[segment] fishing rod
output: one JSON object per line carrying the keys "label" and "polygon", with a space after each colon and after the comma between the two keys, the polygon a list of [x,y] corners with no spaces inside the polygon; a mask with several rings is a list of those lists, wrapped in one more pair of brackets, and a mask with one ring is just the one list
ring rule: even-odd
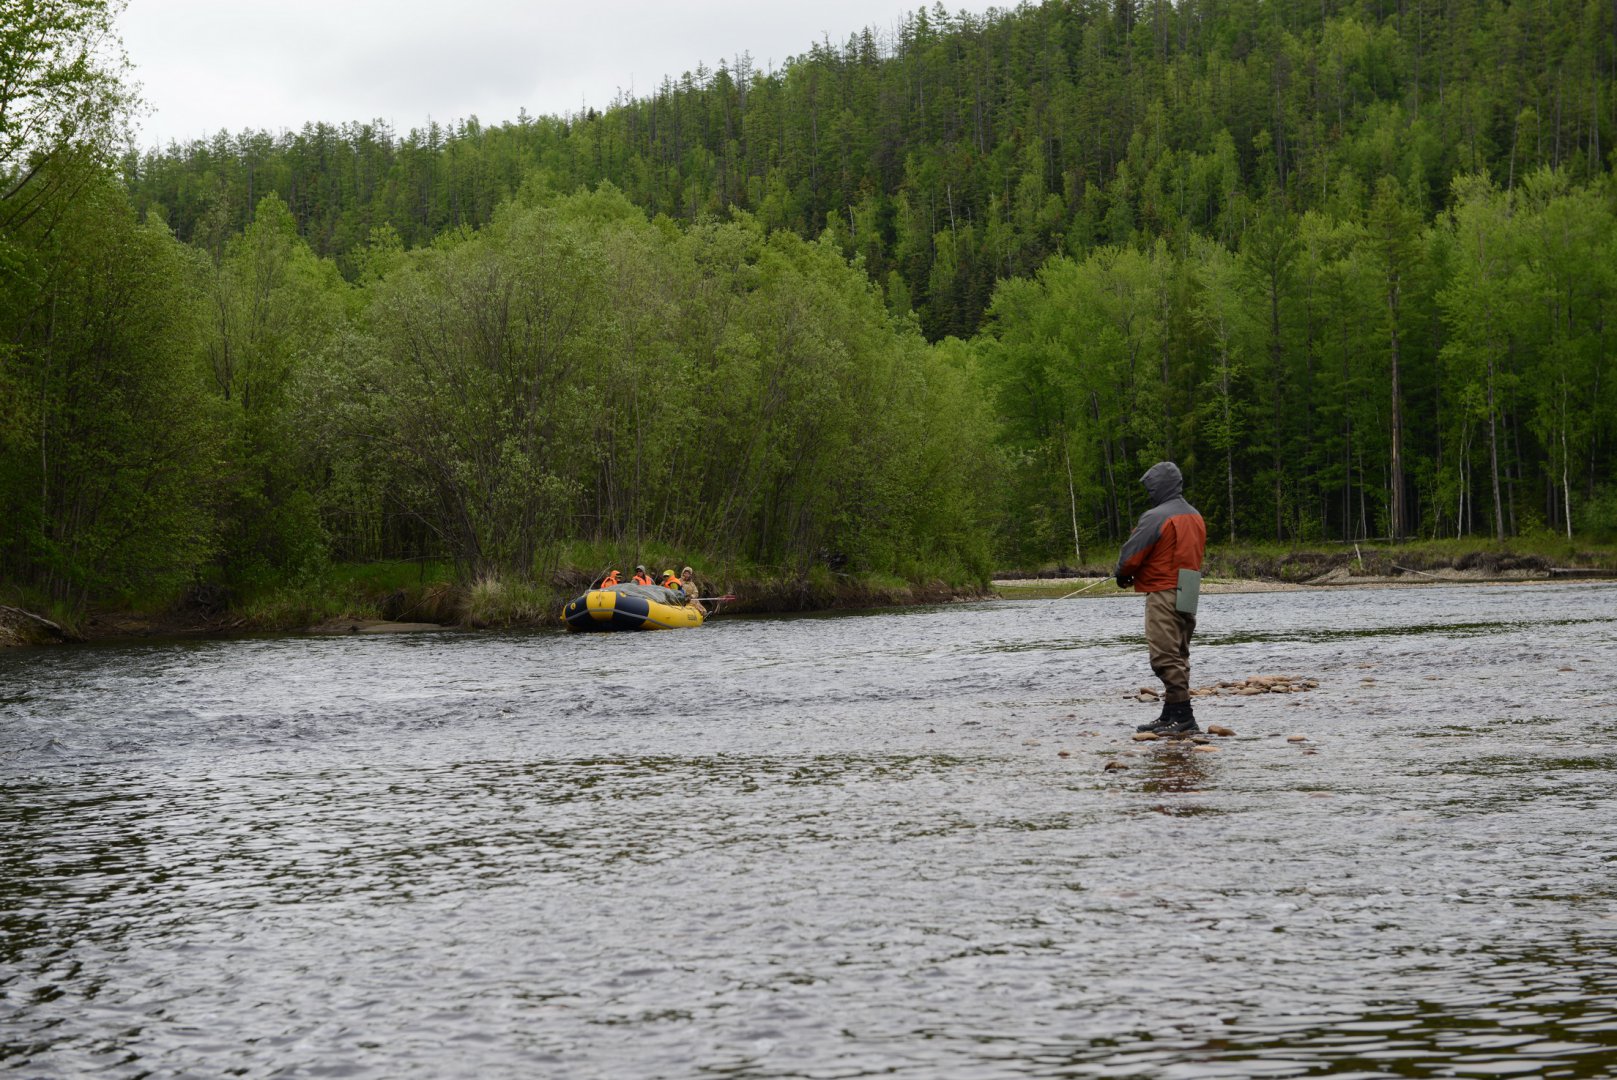
{"label": "fishing rod", "polygon": [[1057,599],[1067,599],[1084,593],[1110,579],[1103,577],[1080,589],[1074,591]]}

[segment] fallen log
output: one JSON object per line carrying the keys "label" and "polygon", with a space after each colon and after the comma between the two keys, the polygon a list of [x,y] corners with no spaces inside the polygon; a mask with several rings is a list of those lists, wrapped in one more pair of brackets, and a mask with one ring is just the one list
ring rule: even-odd
{"label": "fallen log", "polygon": [[29,631],[30,639],[37,639],[42,635],[45,640],[63,642],[78,642],[84,640],[81,636],[50,620],[22,609],[6,605],[0,605],[0,625],[8,625],[12,628]]}

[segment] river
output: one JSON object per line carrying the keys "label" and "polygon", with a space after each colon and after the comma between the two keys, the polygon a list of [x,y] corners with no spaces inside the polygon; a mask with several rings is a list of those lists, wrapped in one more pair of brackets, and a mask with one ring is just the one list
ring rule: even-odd
{"label": "river", "polygon": [[821,617],[718,619],[701,629],[657,634],[462,633],[141,643],[0,653],[0,1069],[31,1077],[1213,1077],[1617,1077],[1617,586],[1582,584],[1206,595],[1193,654],[1193,684],[1275,673],[1319,680],[1310,692],[1198,699],[1198,719],[1235,729],[1212,750],[1128,738],[1155,709],[1124,694],[1149,684],[1137,598],[999,602]]}

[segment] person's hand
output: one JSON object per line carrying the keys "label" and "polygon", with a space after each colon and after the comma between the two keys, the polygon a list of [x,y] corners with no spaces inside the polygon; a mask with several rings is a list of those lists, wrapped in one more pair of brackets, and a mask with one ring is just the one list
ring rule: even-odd
{"label": "person's hand", "polygon": [[1118,573],[1115,578],[1117,586],[1121,589],[1126,589],[1132,586],[1134,580],[1132,576]]}

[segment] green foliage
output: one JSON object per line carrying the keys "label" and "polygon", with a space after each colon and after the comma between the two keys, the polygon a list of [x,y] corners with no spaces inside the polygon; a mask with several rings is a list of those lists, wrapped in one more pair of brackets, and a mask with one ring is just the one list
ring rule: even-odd
{"label": "green foliage", "polygon": [[82,47],[108,33],[114,8],[83,0],[1,7],[0,213],[0,573],[57,601],[170,593],[202,577],[269,611],[317,616],[374,610],[375,589],[340,579],[344,563],[439,559],[471,583],[475,617],[501,623],[541,603],[561,568],[695,563],[830,592],[984,581],[994,565],[1083,565],[1115,547],[1144,506],[1137,476],[1158,458],[1178,460],[1215,536],[1288,545],[1369,537],[1552,536],[1605,527],[1617,442],[1612,333],[1617,323],[1617,190],[1605,167],[1614,138],[1610,4],[1376,10],[1324,8],[1028,5],[978,16],[919,11],[886,40],[868,31],[761,73],[745,57],[580,116],[432,126],[402,137],[369,124],[215,138],[124,161],[125,201],[102,165],[130,101],[116,65],[96,67]]}
{"label": "green foliage", "polygon": [[232,607],[249,626],[276,628],[301,628],[341,619],[395,619],[401,621],[450,622],[459,616],[460,598],[451,584],[452,568],[442,563],[395,561],[332,565],[293,577],[282,576],[243,583]]}
{"label": "green foliage", "polygon": [[602,311],[593,305],[605,267],[591,230],[547,210],[511,210],[481,235],[420,252],[374,288],[362,336],[348,343],[352,363],[331,370],[330,423],[375,446],[395,468],[397,495],[466,571],[476,576],[502,570],[528,574],[541,547],[558,539],[576,489],[574,463],[594,414],[579,375],[594,359],[585,346]]}
{"label": "green foliage", "polygon": [[320,490],[338,471],[318,453],[319,439],[311,437],[296,387],[317,367],[346,320],[349,290],[330,261],[316,258],[298,236],[291,215],[277,196],[269,195],[259,202],[255,219],[242,235],[223,241],[205,276],[202,304],[206,328],[204,346],[214,387],[227,419],[232,467],[220,512],[227,567],[238,584],[318,571],[328,556],[330,538],[320,516],[327,501]]}
{"label": "green foliage", "polygon": [[1600,542],[1607,543],[1617,542],[1617,487],[1609,486],[1600,489],[1584,506],[1581,525],[1590,537]]}
{"label": "green foliage", "polygon": [[371,229],[385,221],[410,246],[426,246],[443,232],[488,223],[500,203],[529,183],[554,192],[613,182],[639,207],[689,223],[742,208],[767,229],[831,235],[844,254],[857,255],[897,309],[901,295],[931,340],[976,333],[998,280],[1029,276],[1053,253],[1082,258],[1094,245],[1146,246],[1160,237],[1182,255],[1191,234],[1210,236],[1232,249],[1277,209],[1327,211],[1340,220],[1362,217],[1386,178],[1396,180],[1410,210],[1429,220],[1448,205],[1452,176],[1485,170],[1507,188],[1545,165],[1583,184],[1598,175],[1617,137],[1612,101],[1614,10],[1601,0],[1554,0],[1536,5],[1286,6],[1242,0],[1217,6],[1158,3],[1119,20],[1110,4],[1029,3],[976,14],[918,10],[897,26],[809,44],[779,70],[761,72],[746,55],[666,81],[644,98],[621,98],[606,110],[485,125],[474,120],[398,133],[374,124],[310,125],[297,132],[218,135],[150,154],[126,166],[140,205],[162,205],[180,236],[191,239],[214,214],[240,230],[265,190],[281,194],[317,251],[338,258],[352,274]]}
{"label": "green foliage", "polygon": [[[377,516],[390,502],[421,526],[431,547],[452,557],[468,578],[520,582],[555,566],[567,542],[582,540],[616,563],[684,550],[803,568],[818,562],[924,573],[929,560],[987,570],[978,477],[955,463],[957,439],[988,440],[991,419],[972,399],[969,373],[936,357],[905,322],[895,325],[880,296],[829,239],[808,244],[785,232],[770,236],[749,216],[683,229],[647,220],[620,193],[607,187],[566,197],[537,196],[509,206],[478,234],[451,237],[398,261],[368,289],[367,307],[294,394],[324,457],[347,464],[343,490],[381,493],[362,502]],[[351,520],[357,509],[349,497],[341,510]],[[361,531],[385,532],[375,519]]]}
{"label": "green foliage", "polygon": [[31,257],[29,278],[9,280],[0,316],[12,345],[1,356],[0,380],[9,385],[0,450],[0,489],[9,512],[0,526],[0,558],[8,575],[60,598],[178,589],[215,549],[216,533],[210,505],[222,473],[221,414],[206,389],[198,351],[199,327],[190,298],[195,281],[195,261],[158,226],[136,226],[121,192],[95,175],[80,180],[77,198],[58,208],[48,228],[24,228],[12,234]]}
{"label": "green foliage", "polygon": [[42,172],[47,165],[60,167],[63,158],[86,152],[96,156],[112,151],[127,132],[127,120],[137,100],[122,80],[127,67],[113,27],[124,4],[111,0],[0,0],[0,180],[4,180],[0,198],[36,202],[49,190],[45,184],[29,189],[17,180]]}
{"label": "green foliage", "polygon": [[1431,227],[1423,225],[1400,184],[1385,178],[1363,218],[1267,210],[1244,232],[1238,252],[1209,237],[1192,236],[1185,251],[1096,248],[1083,261],[1053,257],[1032,280],[1006,281],[996,291],[987,330],[975,343],[1012,471],[1001,558],[1019,566],[1072,558],[1085,542],[1120,539],[1137,510],[1135,478],[1157,456],[1176,458],[1186,471],[1188,495],[1207,517],[1213,536],[1293,542],[1380,536],[1492,534],[1496,540],[1550,527],[1570,538],[1580,507],[1611,474],[1617,408],[1608,359],[1617,298],[1617,214],[1603,186],[1573,184],[1564,173],[1538,169],[1505,191],[1482,176],[1457,179],[1450,209]]}
{"label": "green foliage", "polygon": [[567,598],[553,588],[520,579],[516,580],[492,576],[484,576],[473,580],[466,590],[462,617],[469,626],[480,627],[541,624],[556,617],[556,613]]}

